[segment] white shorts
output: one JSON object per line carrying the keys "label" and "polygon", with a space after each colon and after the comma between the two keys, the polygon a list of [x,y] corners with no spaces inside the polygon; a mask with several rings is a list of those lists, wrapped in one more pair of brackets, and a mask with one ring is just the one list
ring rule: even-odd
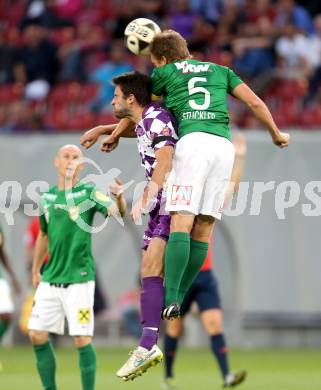
{"label": "white shorts", "polygon": [[64,334],[65,317],[67,318],[69,331],[69,336],[93,336],[94,324],[94,315],[93,310],[95,281],[90,281],[85,283],[70,284],[67,288],[51,286],[48,282],[41,282],[36,291],[34,298],[34,302],[28,325],[28,330],[37,330],[60,334]]}
{"label": "white shorts", "polygon": [[234,161],[234,156],[235,152],[233,144],[226,138],[203,132],[195,132],[186,135],[181,138],[176,145],[173,162],[173,167],[168,179],[166,211],[183,211],[192,213],[196,215],[200,214],[212,216],[220,220],[224,202],[225,194],[229,184]]}
{"label": "white shorts", "polygon": [[14,311],[13,299],[12,301],[11,291],[10,287],[8,283],[4,278],[0,278],[0,314],[4,314],[11,313]]}

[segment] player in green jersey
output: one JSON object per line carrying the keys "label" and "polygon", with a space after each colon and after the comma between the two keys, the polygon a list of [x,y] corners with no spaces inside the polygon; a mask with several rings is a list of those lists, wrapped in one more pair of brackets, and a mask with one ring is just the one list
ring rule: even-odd
{"label": "player in green jersey", "polygon": [[[106,217],[119,211],[123,216],[126,209],[126,203],[121,193],[120,181],[112,190],[116,197],[116,203],[97,189],[94,185],[83,183],[78,180],[78,175],[84,166],[81,161],[82,153],[76,145],[65,145],[59,150],[55,159],[55,166],[58,172],[58,184],[41,195],[40,205],[42,213],[40,217],[40,223],[41,229],[36,242],[32,273],[33,284],[36,289],[33,307],[29,322],[29,336],[35,351],[37,367],[44,389],[56,390],[55,371],[56,364],[54,352],[48,337],[49,332],[60,334],[64,334],[64,321],[66,316],[69,327],[69,333],[74,339],[74,343],[79,352],[79,362],[83,390],[93,390],[95,386],[96,356],[91,341],[94,325],[93,307],[94,299],[94,263],[91,251],[91,231],[85,227],[92,227],[95,212],[99,212]],[[49,260],[41,276],[40,271],[43,261],[49,249]]]}
{"label": "player in green jersey", "polygon": [[[151,59],[156,67],[152,73],[153,93],[157,96],[163,96],[167,107],[171,110],[178,121],[178,131],[179,139],[174,156],[173,168],[168,181],[167,203],[166,209],[172,213],[170,237],[166,248],[165,265],[165,306],[164,317],[168,317],[171,312],[176,312],[186,293],[196,276],[206,256],[209,241],[214,225],[215,219],[221,219],[222,209],[226,188],[230,180],[234,157],[234,148],[230,141],[229,122],[227,104],[227,95],[230,94],[242,101],[249,107],[256,118],[260,120],[269,132],[275,145],[283,148],[288,146],[290,138],[288,134],[280,132],[264,102],[229,68],[208,62],[200,62],[191,58],[186,42],[180,34],[170,29],[156,35],[150,46]],[[113,150],[117,145],[120,134],[133,125],[125,118],[102,143],[102,150],[108,152]],[[89,133],[87,138],[81,140],[90,146],[99,133],[109,133],[112,128],[99,126],[96,131]]]}
{"label": "player in green jersey", "polygon": [[[16,293],[21,293],[20,285],[10,264],[8,257],[4,248],[4,235],[0,224],[0,343],[10,324],[12,319],[12,315],[14,308],[9,285],[2,272],[2,265],[6,271],[11,279],[12,285]],[[0,372],[1,370],[1,362],[0,364]]]}

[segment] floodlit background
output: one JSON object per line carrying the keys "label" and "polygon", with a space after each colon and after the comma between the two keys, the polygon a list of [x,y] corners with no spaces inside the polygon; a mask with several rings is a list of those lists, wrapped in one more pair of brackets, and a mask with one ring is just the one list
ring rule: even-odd
{"label": "floodlit background", "polygon": [[[248,148],[242,185],[223,221],[216,226],[214,241],[214,269],[219,279],[225,317],[225,326],[228,344],[240,348],[230,353],[233,366],[248,368],[250,376],[243,389],[320,389],[321,333],[320,235],[321,229],[320,175],[321,123],[321,1],[263,0],[179,0],[175,1],[147,0],[126,1],[98,0],[0,0],[0,216],[6,239],[6,248],[23,289],[22,295],[15,297],[15,320],[0,349],[0,360],[4,369],[0,374],[0,390],[40,389],[32,350],[19,327],[24,302],[31,289],[27,264],[32,250],[29,226],[33,219],[25,212],[34,208],[37,197],[31,183],[37,180],[55,185],[56,175],[52,162],[57,149],[68,142],[78,144],[82,132],[98,124],[115,123],[110,104],[113,93],[111,78],[133,68],[149,74],[152,68],[148,57],[135,57],[124,47],[123,32],[129,21],[138,17],[149,17],[162,27],[179,31],[187,40],[194,57],[232,67],[259,95],[268,105],[279,127],[290,132],[293,139],[289,149],[281,151],[273,146],[266,133],[245,107],[231,97],[229,103],[232,130],[244,132]],[[114,370],[124,361],[128,348],[136,345],[138,301],[140,244],[144,225],[135,226],[127,216],[124,228],[113,220],[93,238],[93,248],[106,307],[97,311],[95,344],[98,348],[98,388],[118,388],[125,386],[114,379]],[[208,341],[195,312],[188,317],[183,342],[185,349],[178,356],[177,372],[180,389],[209,389],[219,385],[218,372],[207,348]],[[102,154],[96,145],[84,155],[96,163],[87,163],[85,173],[101,174],[117,167],[124,183],[135,181],[124,194],[130,206],[135,188],[144,178],[134,140],[124,140],[116,151],[109,155]],[[79,389],[76,355],[70,347],[70,338],[57,339],[58,363],[61,389]],[[162,379],[159,367],[126,387],[146,389],[159,388]]]}

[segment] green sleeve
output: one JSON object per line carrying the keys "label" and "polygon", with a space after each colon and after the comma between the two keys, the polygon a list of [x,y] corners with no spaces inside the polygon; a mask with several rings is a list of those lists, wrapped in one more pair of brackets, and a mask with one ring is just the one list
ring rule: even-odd
{"label": "green sleeve", "polygon": [[240,77],[236,75],[234,71],[228,68],[228,76],[227,74],[228,82],[228,92],[231,93],[232,93],[235,87],[243,83],[243,81]]}
{"label": "green sleeve", "polygon": [[108,215],[108,210],[113,202],[110,197],[109,197],[95,187],[94,187],[90,195],[90,200],[94,202],[95,204],[95,211],[99,212],[106,216]]}
{"label": "green sleeve", "polygon": [[164,71],[163,67],[159,67],[161,68],[154,68],[151,76],[152,82],[152,94],[158,96],[159,96],[163,95],[165,91],[166,77],[164,77]]}

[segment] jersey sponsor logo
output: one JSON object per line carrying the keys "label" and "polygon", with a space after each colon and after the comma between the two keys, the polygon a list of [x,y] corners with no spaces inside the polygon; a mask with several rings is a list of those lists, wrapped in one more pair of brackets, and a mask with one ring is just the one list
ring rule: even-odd
{"label": "jersey sponsor logo", "polygon": [[175,63],[175,67],[176,66],[178,70],[181,70],[183,74],[190,73],[195,73],[206,72],[209,70],[210,64],[203,63],[199,64],[190,64],[186,61],[181,62]]}
{"label": "jersey sponsor logo", "polygon": [[48,193],[44,193],[43,195],[42,193],[42,198],[46,200],[53,201],[55,201],[57,197],[57,195]]}
{"label": "jersey sponsor logo", "polygon": [[66,198],[68,199],[72,199],[81,197],[85,196],[87,192],[85,191],[87,190],[82,190],[80,191],[71,193],[67,193],[67,194]]}
{"label": "jersey sponsor logo", "polygon": [[88,308],[80,308],[82,309],[78,309],[78,322],[81,324],[89,324],[90,320],[90,309]]}
{"label": "jersey sponsor logo", "polygon": [[165,126],[162,130],[162,134],[165,136],[169,136],[171,132],[170,131],[169,127],[167,126]]}
{"label": "jersey sponsor logo", "polygon": [[171,196],[171,205],[190,205],[191,201],[192,193],[192,186],[177,185],[173,185],[172,187]]}

